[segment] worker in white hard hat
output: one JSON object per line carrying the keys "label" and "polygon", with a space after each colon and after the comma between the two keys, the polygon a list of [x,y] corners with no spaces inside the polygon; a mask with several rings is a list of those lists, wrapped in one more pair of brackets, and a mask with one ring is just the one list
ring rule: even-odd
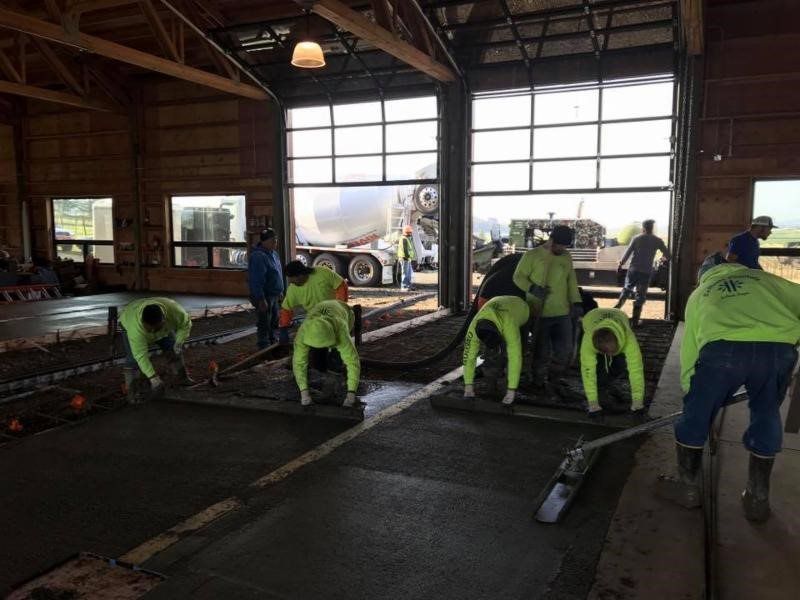
{"label": "worker in white hard hat", "polygon": [[307,373],[311,357],[316,369],[325,373],[328,368],[331,348],[337,352],[346,369],[347,377],[347,394],[342,406],[353,406],[356,401],[356,395],[360,374],[360,365],[358,353],[351,336],[355,321],[354,313],[347,304],[338,300],[327,300],[318,303],[309,311],[294,340],[293,367],[294,376],[300,392],[302,406],[308,406],[312,403]]}
{"label": "worker in white hard hat", "polygon": [[399,264],[401,268],[401,291],[409,291],[413,290],[412,279],[413,271],[416,264],[416,253],[413,238],[413,227],[409,225],[403,228],[403,234],[398,243],[398,249],[397,253]]}

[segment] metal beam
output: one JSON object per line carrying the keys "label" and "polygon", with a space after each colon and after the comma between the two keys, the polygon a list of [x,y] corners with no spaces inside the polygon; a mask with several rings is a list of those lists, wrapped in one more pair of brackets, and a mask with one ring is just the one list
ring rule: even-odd
{"label": "metal beam", "polygon": [[397,38],[393,34],[382,27],[375,25],[359,12],[353,10],[338,0],[319,0],[312,7],[312,12],[348,31],[360,38],[439,81],[448,83],[455,80],[455,76],[450,69],[411,45]]}
{"label": "metal beam", "polygon": [[165,59],[84,33],[70,34],[59,26],[30,16],[0,8],[0,26],[34,36],[43,38],[87,52],[113,59],[145,69],[236,95],[257,100],[264,100],[269,97],[266,92],[253,86],[245,84],[198,69]]}
{"label": "metal beam", "polygon": [[0,93],[4,93],[73,106],[81,108],[109,112],[116,112],[120,109],[113,104],[90,98],[85,98],[80,96],[27,85],[23,84],[5,81],[0,81]]}

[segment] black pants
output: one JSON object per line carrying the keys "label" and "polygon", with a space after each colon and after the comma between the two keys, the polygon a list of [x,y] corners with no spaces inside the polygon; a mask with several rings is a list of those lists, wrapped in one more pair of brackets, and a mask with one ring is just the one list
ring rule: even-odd
{"label": "black pants", "polygon": [[341,372],[343,363],[339,354],[335,348],[311,348],[309,354],[309,366],[318,371],[324,373],[330,370],[336,372]]}
{"label": "black pants", "polygon": [[605,388],[613,381],[627,372],[627,364],[624,355],[620,354],[613,357],[608,365],[606,364],[608,360],[604,354],[599,353],[596,355],[597,365],[596,369],[597,375],[597,384],[599,389]]}

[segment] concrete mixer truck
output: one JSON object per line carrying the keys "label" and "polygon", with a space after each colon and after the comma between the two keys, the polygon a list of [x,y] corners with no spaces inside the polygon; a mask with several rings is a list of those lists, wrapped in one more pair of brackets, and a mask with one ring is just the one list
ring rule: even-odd
{"label": "concrete mixer truck", "polygon": [[362,186],[331,188],[295,188],[293,193],[296,240],[296,258],[308,265],[326,266],[349,280],[353,286],[373,286],[393,283],[395,279],[396,253],[397,242],[404,226],[410,225],[414,228],[413,239],[419,266],[438,267],[438,216],[439,198],[437,185],[421,183],[414,186]]}

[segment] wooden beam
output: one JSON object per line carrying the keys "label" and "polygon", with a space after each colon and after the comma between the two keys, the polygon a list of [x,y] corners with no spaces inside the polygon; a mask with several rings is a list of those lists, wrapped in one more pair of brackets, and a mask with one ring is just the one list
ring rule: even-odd
{"label": "wooden beam", "polygon": [[455,75],[450,69],[411,45],[397,38],[393,34],[382,27],[374,24],[357,11],[353,10],[338,0],[319,0],[312,6],[312,12],[324,18],[393,56],[439,81],[446,82],[451,82],[455,80]]}
{"label": "wooden beam", "polygon": [[77,94],[84,95],[85,91],[82,85],[70,69],[53,50],[45,40],[33,36],[32,42],[46,62],[64,83],[68,87]]}
{"label": "wooden beam", "polygon": [[19,83],[23,82],[22,76],[15,67],[10,59],[5,53],[4,51],[0,50],[0,70],[5,74],[7,78],[15,82]]}
{"label": "wooden beam", "polygon": [[76,95],[7,81],[0,81],[0,93],[4,93],[73,106],[81,108],[109,112],[114,112],[119,110],[117,106],[97,99],[86,98]]}
{"label": "wooden beam", "polygon": [[704,51],[704,34],[703,11],[703,4],[702,0],[681,0],[681,21],[683,34],[686,44],[687,52],[691,55],[701,55]]}
{"label": "wooden beam", "polygon": [[57,23],[62,23],[62,15],[61,10],[56,0],[45,0],[45,4],[48,14],[53,21]]}
{"label": "wooden beam", "polygon": [[141,8],[159,45],[166,56],[174,61],[182,63],[183,61],[173,40],[167,32],[155,8],[150,0],[142,0],[140,3]]}
{"label": "wooden beam", "polygon": [[200,7],[206,14],[215,26],[222,27],[226,25],[226,19],[215,4],[213,0],[189,0],[187,1]]}
{"label": "wooden beam", "polygon": [[259,88],[210,73],[93,36],[84,33],[70,34],[61,27],[33,17],[0,8],[0,26],[34,36],[43,38],[88,52],[130,64],[145,69],[236,95],[256,100],[268,100],[268,94]]}
{"label": "wooden beam", "polygon": [[376,22],[378,25],[391,32],[393,31],[392,19],[386,0],[371,0],[371,3]]}

